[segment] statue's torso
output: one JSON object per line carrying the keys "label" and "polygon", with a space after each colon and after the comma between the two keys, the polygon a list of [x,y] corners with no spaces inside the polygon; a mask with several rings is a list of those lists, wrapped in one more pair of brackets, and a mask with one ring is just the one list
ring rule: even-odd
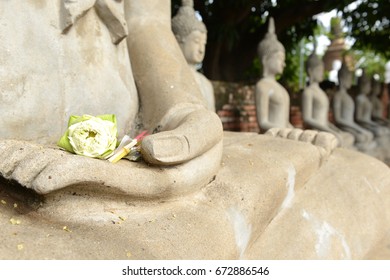
{"label": "statue's torso", "polygon": [[335,94],[334,98],[334,102],[338,102],[340,106],[339,109],[340,110],[339,115],[343,121],[353,123],[354,121],[354,117],[355,105],[353,99],[346,92],[342,92],[340,91]]}
{"label": "statue's torso", "polygon": [[[269,101],[268,112],[268,116],[269,122],[273,124],[273,127],[278,127],[283,128],[288,127],[289,121],[290,99],[288,93],[285,88],[276,81],[272,79],[268,78],[263,78],[257,83],[256,88],[256,95],[267,95]],[[256,99],[261,100],[261,97]]]}
{"label": "statue's torso", "polygon": [[138,109],[138,99],[133,78],[125,40],[117,45],[112,43],[107,27],[92,8],[63,34],[61,28],[62,9],[61,5],[62,1],[46,1],[37,4],[33,1],[1,1],[0,6],[1,13],[0,22],[0,39],[3,43],[0,47],[0,114],[2,121],[0,125],[0,138],[9,138],[40,141],[44,143],[57,141],[66,128],[69,116],[85,114],[97,115],[102,114],[113,114],[117,116],[120,135],[127,132],[132,125]]}
{"label": "statue's torso", "polygon": [[383,118],[384,107],[381,100],[377,97],[375,96],[371,98],[372,110],[372,116],[376,117],[377,118]]}
{"label": "statue's torso", "polygon": [[192,72],[199,87],[202,95],[206,103],[208,109],[213,111],[217,110],[215,108],[215,103],[214,90],[212,85],[210,81],[202,74],[193,69],[191,72]]}
{"label": "statue's torso", "polygon": [[326,125],[328,124],[329,102],[329,100],[326,94],[321,89],[318,85],[310,85],[305,89],[304,93],[303,98],[307,98],[310,95],[312,102],[312,108],[311,117],[316,121],[321,124]]}
{"label": "statue's torso", "polygon": [[356,116],[357,120],[362,121],[370,122],[371,121],[372,109],[372,105],[370,101],[367,96],[363,94],[359,94],[356,99],[356,105],[359,110],[357,110],[355,111],[360,113],[356,114]]}

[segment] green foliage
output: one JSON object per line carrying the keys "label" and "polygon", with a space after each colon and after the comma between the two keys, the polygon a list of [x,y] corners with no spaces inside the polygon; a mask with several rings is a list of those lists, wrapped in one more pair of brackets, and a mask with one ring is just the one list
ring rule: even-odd
{"label": "green foliage", "polygon": [[348,29],[348,34],[357,40],[354,45],[354,49],[369,50],[377,54],[381,54],[386,60],[390,60],[390,50],[389,46],[390,34],[390,21],[389,17],[390,13],[390,1],[386,0],[362,0],[360,4],[354,9],[347,9],[346,6],[343,10],[343,17],[349,30]]}
{"label": "green foliage", "polygon": [[369,76],[378,75],[379,75],[380,81],[384,82],[384,77],[386,60],[384,56],[382,55],[369,50],[351,50],[350,52],[353,56],[357,62],[355,66],[357,68],[365,69],[365,71]]}
{"label": "green foliage", "polygon": [[339,17],[332,17],[330,23],[330,32],[327,33],[330,40],[333,40],[338,38],[345,37],[345,35],[342,31],[342,26],[341,21],[343,20]]}

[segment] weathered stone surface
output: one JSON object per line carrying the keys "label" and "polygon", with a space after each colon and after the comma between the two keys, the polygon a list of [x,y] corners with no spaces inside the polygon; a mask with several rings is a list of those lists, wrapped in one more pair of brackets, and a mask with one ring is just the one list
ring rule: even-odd
{"label": "weathered stone surface", "polygon": [[[146,200],[139,197],[123,194],[115,195],[100,187],[88,177],[85,181],[39,197],[23,193],[13,185],[1,183],[0,198],[8,204],[0,204],[0,218],[3,225],[1,233],[0,257],[10,259],[171,259],[234,259],[238,258],[275,259],[349,259],[376,258],[375,250],[380,242],[387,242],[386,236],[390,223],[390,168],[375,159],[354,151],[336,149],[327,157],[323,157],[322,148],[306,143],[249,133],[225,133],[224,150],[221,167],[214,180],[202,188],[186,194],[174,193],[165,197]],[[8,221],[12,217],[21,221],[20,225],[13,225]],[[156,173],[169,174],[170,170],[151,169]],[[389,252],[381,249],[380,256],[390,256]],[[97,177],[101,169],[99,164],[94,167]],[[78,161],[84,162],[84,157],[72,156]],[[24,250],[17,250],[17,244],[24,244]]]}
{"label": "weathered stone surface", "polygon": [[[55,143],[66,128],[69,116],[83,114],[97,115],[109,113],[117,115],[120,135],[133,128],[135,115],[138,111],[138,97],[131,71],[126,42],[124,41],[117,45],[112,43],[109,30],[93,8],[88,10],[70,27],[65,35],[60,30],[60,7],[62,0],[54,1],[39,1],[39,6],[35,0],[24,3],[17,1],[6,1],[1,3],[0,32],[0,40],[8,43],[0,45],[0,110],[2,118],[0,125],[0,138],[34,140],[44,143]],[[15,11],[19,12],[15,18]]]}

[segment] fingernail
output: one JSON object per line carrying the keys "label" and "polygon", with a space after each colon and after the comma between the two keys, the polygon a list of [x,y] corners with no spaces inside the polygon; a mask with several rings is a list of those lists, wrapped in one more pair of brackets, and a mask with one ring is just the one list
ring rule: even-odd
{"label": "fingernail", "polygon": [[190,152],[190,146],[188,141],[186,137],[182,135],[160,135],[157,137],[148,139],[149,143],[145,143],[144,148],[148,150],[151,162],[155,160],[160,163],[172,164],[182,162],[188,159]]}

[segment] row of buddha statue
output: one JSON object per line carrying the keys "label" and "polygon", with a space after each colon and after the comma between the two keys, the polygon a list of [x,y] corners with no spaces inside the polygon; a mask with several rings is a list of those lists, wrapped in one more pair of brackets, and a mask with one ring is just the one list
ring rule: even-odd
{"label": "row of buddha statue", "polygon": [[[371,98],[368,97],[371,92],[371,81],[364,72],[358,80],[359,93],[355,102],[348,92],[352,85],[352,73],[344,62],[338,73],[339,87],[333,98],[332,109],[328,96],[320,86],[324,78],[324,62],[315,54],[316,48],[315,46],[313,52],[307,59],[306,68],[309,82],[303,92],[302,99],[302,112],[304,128],[327,132],[336,136],[340,147],[355,149],[377,156],[382,153],[376,151],[376,146],[388,144],[383,138],[389,138],[390,132],[389,121],[384,119],[382,104],[378,97],[380,93],[380,84],[374,80],[373,92]],[[276,76],[282,74],[285,66],[285,50],[283,45],[279,42],[275,33],[275,26],[273,18],[269,18],[268,33],[258,46],[258,54],[263,70],[262,77],[257,83],[255,89],[255,100],[258,124],[261,131],[265,132],[272,128],[294,128],[290,121],[290,98],[286,89],[276,81]],[[203,61],[207,34],[206,26],[197,19],[191,1],[183,1],[183,5],[172,19],[172,29],[200,88],[209,109],[215,111],[214,93],[210,82],[195,68]],[[334,124],[329,121],[329,110],[333,110]]]}
{"label": "row of buddha statue", "polygon": [[[324,64],[315,53],[316,47],[308,58],[306,64],[306,70],[310,81],[302,93],[302,113],[303,123],[305,128],[328,132],[336,136],[340,147],[355,149],[383,159],[383,151],[388,151],[390,136],[390,127],[388,121],[383,118],[383,112],[379,106],[378,94],[380,93],[380,87],[375,82],[375,91],[371,98],[379,108],[375,110],[376,114],[374,119],[372,100],[368,97],[371,92],[371,80],[364,72],[358,79],[358,94],[355,101],[348,92],[352,85],[352,73],[344,62],[338,73],[339,86],[333,97],[332,104],[332,110],[334,118],[334,124],[329,121],[330,102],[329,98],[319,85],[323,81],[324,73]],[[258,52],[263,68],[263,76],[256,85],[256,103],[258,123],[262,131],[266,131],[272,127],[285,128],[292,126],[289,121],[289,96],[286,90],[276,81],[275,76],[283,73],[285,52],[275,33],[274,21],[270,17],[268,33],[259,45]],[[389,156],[385,153],[385,158]]]}

